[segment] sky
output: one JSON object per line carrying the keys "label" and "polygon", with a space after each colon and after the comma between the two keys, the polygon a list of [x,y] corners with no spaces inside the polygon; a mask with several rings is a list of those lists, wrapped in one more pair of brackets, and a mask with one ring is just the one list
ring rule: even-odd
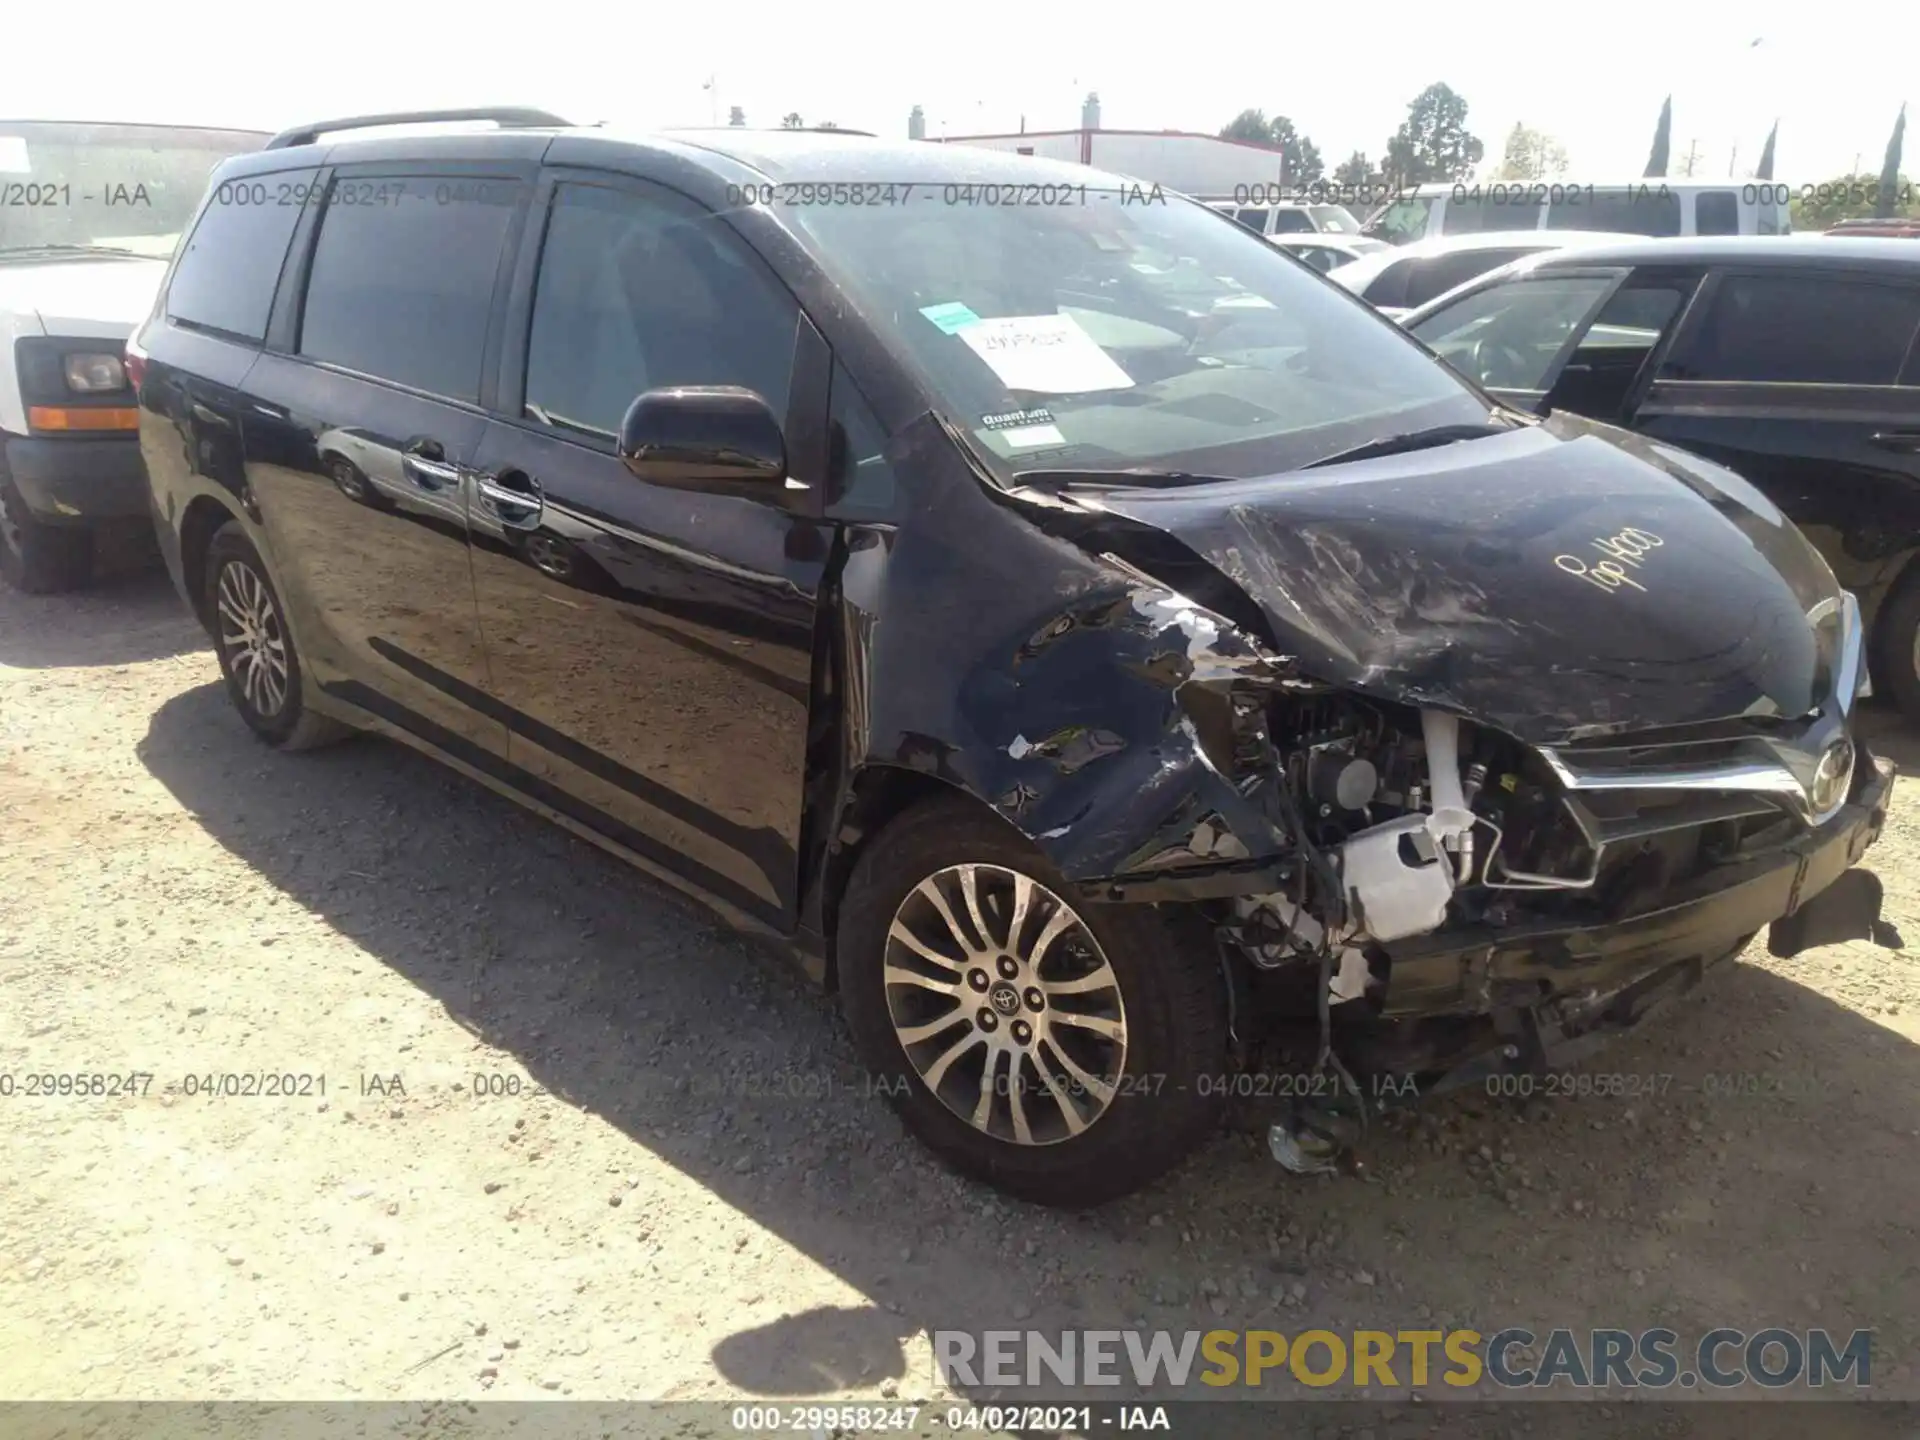
{"label": "sky", "polygon": [[[1642,173],[1662,99],[1672,93],[1674,162],[1698,145],[1698,176],[1747,175],[1774,120],[1780,121],[1776,179],[1809,184],[1861,165],[1877,173],[1900,104],[1920,99],[1920,6],[1898,0],[1686,5],[1676,0],[1616,0],[1608,5],[1387,4],[1306,7],[1227,0],[1194,7],[1023,3],[905,4],[855,0],[616,6],[604,0],[547,0],[515,6],[324,0],[310,6],[207,0],[173,9],[125,0],[93,0],[79,41],[71,9],[33,5],[10,17],[0,118],[166,121],[270,129],[339,115],[489,103],[535,105],[580,122],[656,128],[721,123],[738,104],[752,125],[776,126],[785,114],[903,137],[910,108],[923,106],[931,135],[1077,127],[1084,94],[1098,91],[1106,127],[1214,132],[1247,106],[1291,117],[1332,166],[1356,148],[1376,158],[1419,90],[1443,80],[1467,99],[1469,129],[1486,143],[1490,169],[1515,122],[1547,132],[1567,150],[1572,178],[1627,178]],[[1920,113],[1914,114],[1905,170],[1920,178]]]}

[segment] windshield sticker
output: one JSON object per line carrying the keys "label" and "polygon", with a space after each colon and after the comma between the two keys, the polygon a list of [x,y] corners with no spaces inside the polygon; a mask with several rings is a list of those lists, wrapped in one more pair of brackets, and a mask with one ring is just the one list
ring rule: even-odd
{"label": "windshield sticker", "polygon": [[31,169],[25,137],[0,134],[0,173],[17,174],[30,174]]}
{"label": "windshield sticker", "polygon": [[1067,314],[982,319],[957,332],[962,340],[979,355],[1008,389],[1064,394],[1131,388],[1133,379]]}
{"label": "windshield sticker", "polygon": [[1276,308],[1271,301],[1260,295],[1251,293],[1243,293],[1222,297],[1214,302],[1214,310],[1247,309],[1272,309]]}
{"label": "windshield sticker", "polygon": [[986,415],[980,418],[982,427],[991,430],[1004,430],[1030,426],[1052,424],[1054,417],[1049,409],[1042,407]]}
{"label": "windshield sticker", "polygon": [[1067,443],[1061,431],[1054,424],[1042,424],[1001,431],[1000,435],[1010,448],[1061,447]]}
{"label": "windshield sticker", "polygon": [[948,302],[922,308],[919,312],[944,333],[953,334],[965,327],[978,323],[980,317],[967,306],[959,302]]}

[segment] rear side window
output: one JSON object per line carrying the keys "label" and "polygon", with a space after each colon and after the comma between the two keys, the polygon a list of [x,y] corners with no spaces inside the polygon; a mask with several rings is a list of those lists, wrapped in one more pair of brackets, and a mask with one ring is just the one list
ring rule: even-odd
{"label": "rear side window", "polygon": [[478,400],[487,328],[505,240],[521,188],[511,180],[411,176],[337,179],[323,215],[309,277],[299,345],[301,355],[442,396],[469,402]]}
{"label": "rear side window", "polygon": [[1740,234],[1738,197],[1732,191],[1711,191],[1697,194],[1695,198],[1695,232],[1703,236]]}
{"label": "rear side window", "polygon": [[1499,232],[1537,229],[1547,197],[1545,191],[1526,184],[1496,184],[1485,187],[1457,187],[1455,195],[1447,200],[1443,227],[1446,234]]}
{"label": "rear side window", "polygon": [[226,333],[255,342],[263,341],[282,265],[316,171],[312,169],[246,176],[217,184],[180,256],[167,293],[166,315],[175,322]]}
{"label": "rear side window", "polygon": [[1235,217],[1240,224],[1259,233],[1265,234],[1270,212],[1266,209],[1242,208],[1236,212]]}
{"label": "rear side window", "polygon": [[1314,233],[1317,228],[1310,213],[1304,210],[1292,209],[1282,209],[1276,212],[1273,227],[1273,233]]}
{"label": "rear side window", "polygon": [[1687,354],[1664,367],[1666,378],[1787,383],[1894,385],[1920,323],[1920,287],[1800,274],[1728,275],[1718,287]]}

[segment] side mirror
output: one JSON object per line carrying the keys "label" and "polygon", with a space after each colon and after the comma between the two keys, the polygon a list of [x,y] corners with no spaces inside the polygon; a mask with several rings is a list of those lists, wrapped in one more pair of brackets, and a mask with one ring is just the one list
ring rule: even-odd
{"label": "side mirror", "polygon": [[770,500],[781,495],[788,475],[783,431],[766,400],[754,391],[736,386],[661,388],[642,393],[627,410],[620,427],[617,450],[624,465],[638,479],[663,487]]}

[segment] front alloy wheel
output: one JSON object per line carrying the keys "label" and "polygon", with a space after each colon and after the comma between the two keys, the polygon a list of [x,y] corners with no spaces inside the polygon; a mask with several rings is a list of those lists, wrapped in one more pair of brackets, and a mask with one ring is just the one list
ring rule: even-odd
{"label": "front alloy wheel", "polygon": [[888,1008],[897,1039],[919,1077],[950,1111],[990,1137],[1020,1145],[1048,1145],[1080,1135],[1107,1113],[1126,1071],[1126,1010],[1116,972],[1076,911],[1050,889],[1017,870],[990,864],[961,864],[942,869],[916,885],[898,906],[888,932],[885,976]]}
{"label": "front alloy wheel", "polygon": [[1218,947],[1205,920],[1189,906],[1087,903],[1031,843],[979,801],[957,795],[926,800],[898,815],[863,843],[840,904],[835,946],[836,978],[851,1033],[880,1090],[919,1139],[958,1170],[1024,1199],[1072,1208],[1097,1205],[1140,1188],[1181,1161],[1213,1129],[1228,1051],[1226,992]]}

